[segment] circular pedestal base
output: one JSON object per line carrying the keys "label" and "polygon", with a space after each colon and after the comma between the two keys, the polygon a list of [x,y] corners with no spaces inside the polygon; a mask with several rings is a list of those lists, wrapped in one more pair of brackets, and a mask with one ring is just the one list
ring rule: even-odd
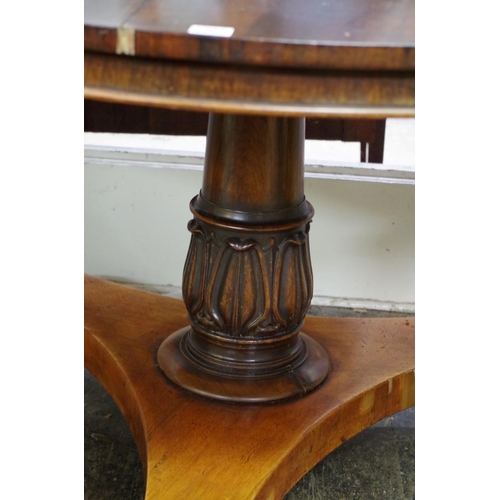
{"label": "circular pedestal base", "polygon": [[169,336],[161,345],[158,351],[158,363],[167,378],[179,386],[189,391],[208,398],[224,401],[246,403],[261,403],[277,401],[307,394],[320,385],[327,377],[330,367],[330,362],[325,350],[315,341],[304,333],[299,333],[299,338],[303,343],[307,353],[302,364],[289,371],[275,376],[241,379],[229,375],[206,371],[195,365],[183,355],[181,347],[181,340],[189,331],[191,327],[186,327]]}

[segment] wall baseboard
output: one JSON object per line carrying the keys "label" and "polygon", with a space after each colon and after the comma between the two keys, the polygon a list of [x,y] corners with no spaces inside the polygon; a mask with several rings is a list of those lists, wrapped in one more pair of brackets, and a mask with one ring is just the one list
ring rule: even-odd
{"label": "wall baseboard", "polygon": [[[101,136],[105,134],[87,134],[84,149],[85,164],[92,165],[108,165],[111,161],[115,166],[129,167],[171,169],[186,170],[202,170],[204,162],[204,153],[197,150],[196,143],[189,149],[190,144],[185,141],[183,151],[167,149],[168,142],[162,145],[158,138],[142,137],[139,145],[125,145],[119,142],[112,145],[113,140],[118,141],[123,141],[123,137],[116,137],[124,134],[109,134],[109,144],[100,144],[95,135]],[[325,179],[411,185],[415,185],[415,172],[413,167],[355,162],[351,161],[329,161],[324,158],[320,159],[305,157],[305,177]]]}
{"label": "wall baseboard", "polygon": [[[401,303],[390,301],[382,301],[370,299],[360,299],[319,296],[314,296],[310,305],[320,306],[335,307],[353,309],[361,309],[390,312],[407,313],[415,314],[415,303]],[[182,298],[182,290],[180,286],[166,285],[142,284],[110,279],[109,277],[99,276],[100,278],[107,279],[111,281],[119,282],[124,285],[150,292],[177,298]]]}
{"label": "wall baseboard", "polygon": [[382,301],[370,299],[359,299],[319,296],[313,296],[312,305],[334,307],[354,309],[363,309],[389,312],[408,313],[415,314],[415,303],[401,303],[390,301]]}

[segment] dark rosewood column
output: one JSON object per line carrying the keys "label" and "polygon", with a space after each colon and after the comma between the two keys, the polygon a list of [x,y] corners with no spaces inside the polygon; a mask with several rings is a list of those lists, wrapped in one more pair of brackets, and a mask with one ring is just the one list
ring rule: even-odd
{"label": "dark rosewood column", "polygon": [[305,394],[319,385],[328,375],[329,361],[323,348],[300,331],[312,297],[313,286],[308,237],[313,208],[304,198],[304,119],[226,115],[210,115],[203,185],[199,195],[192,200],[191,208],[194,218],[187,224],[192,236],[183,276],[183,295],[190,318],[191,325],[167,338],[160,348],[158,358],[159,365],[168,378],[185,389],[204,396],[228,401],[251,402],[268,402]]}

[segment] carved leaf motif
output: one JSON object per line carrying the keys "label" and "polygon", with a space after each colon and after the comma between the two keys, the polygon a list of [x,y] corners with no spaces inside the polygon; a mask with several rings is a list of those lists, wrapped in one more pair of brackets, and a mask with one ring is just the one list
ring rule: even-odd
{"label": "carved leaf motif", "polygon": [[302,322],[305,316],[312,297],[312,271],[310,261],[308,240],[306,233],[298,233],[283,242],[280,246],[276,266],[273,309],[275,316],[289,327]]}
{"label": "carved leaf motif", "polygon": [[188,224],[188,228],[192,235],[183,273],[183,298],[189,313],[194,314],[201,308],[203,300],[203,295],[202,291],[205,287],[207,264],[207,249],[205,236],[200,226],[195,220],[191,220]]}
{"label": "carved leaf motif", "polygon": [[196,220],[197,219],[193,219],[189,221],[187,226],[189,231],[192,233],[197,233],[204,234],[202,229],[200,225]]}
{"label": "carved leaf motif", "polygon": [[287,236],[277,245],[274,235],[264,246],[257,239],[231,236],[220,244],[213,232],[209,232],[194,219],[187,227],[193,233],[184,271],[183,294],[192,321],[214,332],[233,337],[261,337],[291,330],[300,325],[304,318],[312,296],[312,276],[307,233],[301,232]]}
{"label": "carved leaf motif", "polygon": [[[258,256],[258,251],[254,249],[255,243],[247,244],[238,246],[236,252],[229,250],[224,252],[224,257],[221,265],[220,284],[218,291],[218,309],[227,327],[226,334],[233,336],[249,336],[248,325],[261,316],[264,309],[264,299],[262,295],[262,274],[260,270],[260,262]],[[234,245],[229,245],[230,249],[235,250]]]}
{"label": "carved leaf motif", "polygon": [[245,251],[259,244],[258,243],[258,242],[252,239],[247,239],[243,240],[239,238],[235,237],[231,237],[227,239],[227,244],[233,249],[237,251]]}

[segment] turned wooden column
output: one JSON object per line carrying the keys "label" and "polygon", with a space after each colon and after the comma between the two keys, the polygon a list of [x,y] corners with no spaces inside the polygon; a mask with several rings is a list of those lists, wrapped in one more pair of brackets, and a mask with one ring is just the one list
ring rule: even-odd
{"label": "turned wooden column", "polygon": [[158,351],[158,364],[170,380],[188,390],[204,396],[228,401],[251,402],[268,402],[305,394],[316,387],[326,378],[329,368],[328,358],[321,346],[300,331],[312,297],[313,284],[308,235],[314,208],[304,198],[304,119],[211,114],[210,118],[202,191],[190,203],[193,218],[187,226],[192,235],[183,276],[183,296],[189,315],[191,325],[168,337]]}

